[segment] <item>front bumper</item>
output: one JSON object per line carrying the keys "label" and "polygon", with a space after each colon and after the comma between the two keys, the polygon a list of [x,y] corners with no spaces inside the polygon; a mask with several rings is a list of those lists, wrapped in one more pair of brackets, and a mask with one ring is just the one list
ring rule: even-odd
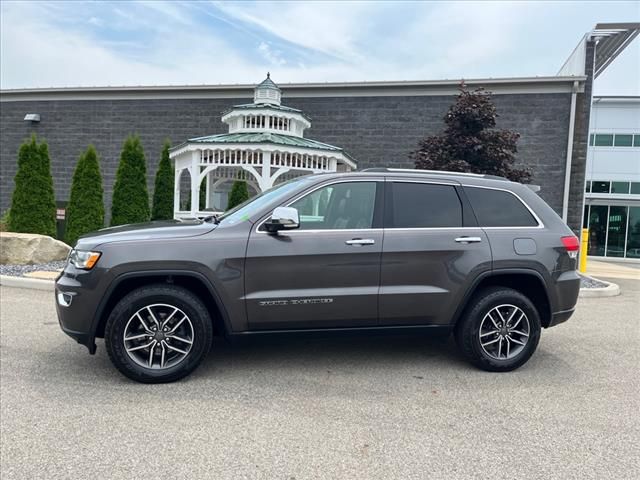
{"label": "front bumper", "polygon": [[60,326],[63,332],[81,344],[86,346],[91,354],[95,353],[96,349],[94,332],[92,328],[95,310],[95,290],[85,287],[78,279],[78,273],[67,271],[72,268],[68,266],[55,282],[55,296],[56,310]]}

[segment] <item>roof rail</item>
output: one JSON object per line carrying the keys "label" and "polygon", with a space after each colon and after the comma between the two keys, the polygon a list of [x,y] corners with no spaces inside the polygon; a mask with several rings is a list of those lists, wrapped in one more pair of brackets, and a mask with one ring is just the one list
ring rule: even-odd
{"label": "roof rail", "polygon": [[436,170],[416,169],[390,168],[384,167],[375,167],[361,170],[361,172],[389,172],[425,174],[454,175],[452,176],[464,176],[491,179],[508,181],[508,179],[504,177],[494,175],[463,172],[445,171]]}

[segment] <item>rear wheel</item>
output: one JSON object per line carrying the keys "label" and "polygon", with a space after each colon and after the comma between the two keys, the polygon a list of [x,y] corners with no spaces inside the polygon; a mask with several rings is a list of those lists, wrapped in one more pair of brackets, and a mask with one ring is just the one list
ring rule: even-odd
{"label": "rear wheel", "polygon": [[541,323],[537,309],[526,296],[515,290],[502,287],[492,287],[483,290],[476,295],[457,326],[455,333],[457,343],[463,355],[473,364],[484,370],[501,372],[514,370],[527,362],[534,352],[539,341],[541,330]]}
{"label": "rear wheel", "polygon": [[122,299],[116,306],[108,318],[105,330],[105,344],[111,360],[121,373],[134,380],[146,383],[158,383],[175,381],[188,375],[199,365],[208,352],[212,341],[212,323],[206,308],[199,298],[184,288],[172,285],[152,285],[137,289]]}

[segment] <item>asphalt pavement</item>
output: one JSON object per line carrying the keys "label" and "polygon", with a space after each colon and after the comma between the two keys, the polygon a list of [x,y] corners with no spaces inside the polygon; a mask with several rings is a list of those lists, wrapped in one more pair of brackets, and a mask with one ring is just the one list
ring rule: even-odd
{"label": "asphalt pavement", "polygon": [[218,340],[206,362],[189,378],[173,384],[141,385],[124,378],[111,365],[101,341],[95,356],[63,334],[58,327],[52,293],[4,287],[0,290],[0,470],[1,480],[41,478],[132,478],[397,479],[453,478],[532,479],[640,479],[640,281],[617,280],[623,295],[614,298],[580,299],[577,313],[566,324],[544,331],[537,353],[523,368],[509,374],[484,373],[462,362],[452,341],[408,336],[334,339],[263,340],[235,347]]}

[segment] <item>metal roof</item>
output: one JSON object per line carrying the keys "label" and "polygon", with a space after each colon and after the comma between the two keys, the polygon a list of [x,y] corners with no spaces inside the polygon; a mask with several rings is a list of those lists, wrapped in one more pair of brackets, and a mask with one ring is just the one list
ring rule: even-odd
{"label": "metal roof", "polygon": [[591,35],[598,40],[595,57],[594,75],[596,79],[633,40],[640,32],[640,23],[602,23],[596,25]]}
{"label": "metal roof", "polygon": [[[351,158],[342,148],[302,137],[265,132],[258,132],[254,133],[238,133],[220,134],[208,136],[192,138],[184,143],[206,143],[229,144],[266,143],[319,150],[342,153],[346,157]],[[172,148],[172,150],[179,148],[183,144]]]}
{"label": "metal roof", "polygon": [[268,88],[277,90],[281,90],[280,89],[270,78],[270,74],[268,71],[267,76],[268,77],[264,80],[259,84],[258,84],[256,88]]}
{"label": "metal roof", "polygon": [[261,103],[253,103],[247,104],[235,105],[231,108],[223,112],[222,116],[224,116],[230,113],[234,110],[244,110],[261,109],[265,109],[285,112],[288,113],[295,113],[300,115],[309,120],[311,119],[305,114],[301,110],[286,106],[280,105]]}
{"label": "metal roof", "polygon": [[559,70],[558,75],[585,75],[586,45],[589,40],[596,40],[594,68],[594,78],[597,78],[633,40],[637,37],[640,32],[640,23],[599,23],[594,28],[583,37]]}

